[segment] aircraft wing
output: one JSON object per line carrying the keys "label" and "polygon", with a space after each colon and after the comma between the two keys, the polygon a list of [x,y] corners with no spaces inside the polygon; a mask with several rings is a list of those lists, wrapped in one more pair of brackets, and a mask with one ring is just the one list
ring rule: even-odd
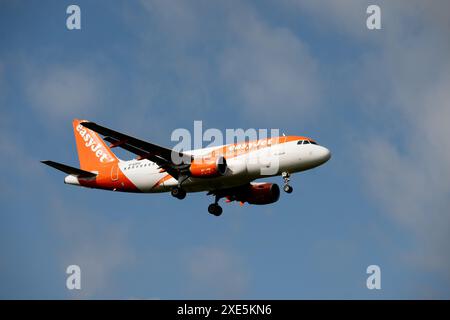
{"label": "aircraft wing", "polygon": [[[138,159],[148,159],[158,164],[160,168],[164,169],[166,171],[177,180],[182,171],[188,168],[192,160],[191,156],[154,144],[144,141],[122,133],[113,130],[97,124],[93,122],[82,122],[81,125],[96,132],[105,137],[105,140],[111,143],[111,148],[120,147],[139,156]],[[181,163],[174,163],[172,159],[182,159]]]}

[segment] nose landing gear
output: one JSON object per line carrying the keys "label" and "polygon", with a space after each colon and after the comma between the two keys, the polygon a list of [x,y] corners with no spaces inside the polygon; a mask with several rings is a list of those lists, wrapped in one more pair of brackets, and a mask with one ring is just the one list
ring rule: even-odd
{"label": "nose landing gear", "polygon": [[289,185],[290,178],[290,174],[287,172],[282,172],[282,177],[284,181],[284,183],[283,190],[287,193],[289,194],[292,193],[293,189],[293,187]]}

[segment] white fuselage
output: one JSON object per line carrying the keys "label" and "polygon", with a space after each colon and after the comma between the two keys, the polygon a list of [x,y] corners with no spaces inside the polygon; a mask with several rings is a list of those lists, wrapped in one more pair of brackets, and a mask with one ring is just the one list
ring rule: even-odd
{"label": "white fuselage", "polygon": [[[273,145],[262,149],[255,150],[226,159],[227,161],[227,169],[224,175],[212,178],[197,178],[189,177],[183,184],[183,188],[188,192],[210,191],[209,190],[228,188],[248,183],[256,179],[278,175],[283,172],[294,173],[310,169],[318,166],[327,161],[330,157],[330,151],[325,147],[315,144],[298,144],[298,141],[291,141],[285,143]],[[151,161],[145,159],[141,160],[119,161],[118,167],[127,178],[142,192],[150,193],[157,192],[165,192],[170,191],[173,187],[178,185],[178,181],[161,170],[157,164]],[[195,157],[200,157],[219,147],[210,147],[212,148],[201,149],[184,152]],[[111,172],[111,179],[114,180],[116,172],[114,168]]]}

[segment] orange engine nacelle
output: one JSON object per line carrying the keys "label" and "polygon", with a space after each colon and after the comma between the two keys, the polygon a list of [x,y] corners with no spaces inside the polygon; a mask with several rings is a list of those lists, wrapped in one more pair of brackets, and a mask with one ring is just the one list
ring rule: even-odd
{"label": "orange engine nacelle", "polygon": [[246,193],[244,197],[245,198],[240,201],[247,202],[250,204],[261,205],[273,203],[279,200],[280,194],[280,189],[277,184],[267,183],[257,183],[251,184]]}
{"label": "orange engine nacelle", "polygon": [[227,165],[226,160],[223,156],[212,158],[207,158],[195,159],[191,162],[190,169],[189,169],[192,177],[205,178],[220,176],[224,175],[227,169]]}

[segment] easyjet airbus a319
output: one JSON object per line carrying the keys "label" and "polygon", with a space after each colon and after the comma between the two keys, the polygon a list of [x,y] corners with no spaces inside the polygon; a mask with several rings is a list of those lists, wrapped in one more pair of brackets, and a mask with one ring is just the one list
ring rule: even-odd
{"label": "easyjet airbus a319", "polygon": [[[284,136],[181,152],[176,151],[132,137],[91,122],[82,120],[73,120],[73,126],[80,165],[80,169],[52,161],[42,161],[43,163],[68,174],[64,179],[64,183],[78,186],[124,192],[149,193],[170,192],[175,198],[182,199],[190,192],[208,192],[208,195],[214,195],[214,202],[208,206],[208,212],[218,217],[223,211],[218,203],[221,198],[225,198],[227,202],[235,201],[259,205],[274,203],[279,199],[280,189],[277,184],[264,182],[256,183],[255,179],[281,175],[284,182],[283,190],[287,193],[291,193],[293,189],[289,184],[290,174],[314,168],[328,161],[331,156],[330,151],[309,138],[298,136]],[[117,146],[137,155],[137,159],[126,161],[119,159],[111,150]],[[257,159],[271,158],[270,164]],[[105,141],[110,143],[109,147]]]}

